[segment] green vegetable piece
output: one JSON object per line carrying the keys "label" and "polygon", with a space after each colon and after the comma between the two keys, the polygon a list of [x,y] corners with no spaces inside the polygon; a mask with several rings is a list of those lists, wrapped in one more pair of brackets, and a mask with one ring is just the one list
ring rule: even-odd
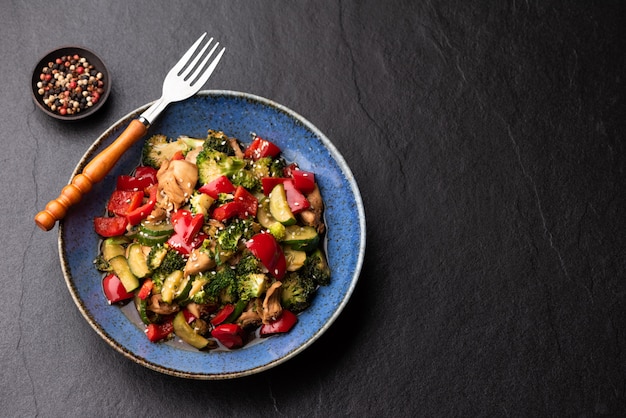
{"label": "green vegetable piece", "polygon": [[281,304],[284,308],[296,313],[300,312],[307,308],[310,304],[317,287],[311,277],[306,276],[295,273],[290,273],[283,278],[281,288]]}
{"label": "green vegetable piece", "polygon": [[126,250],[120,243],[116,236],[115,238],[108,238],[103,241],[101,249],[104,260],[108,262],[112,259],[117,256],[124,255],[126,254]]}
{"label": "green vegetable piece", "polygon": [[145,141],[142,151],[142,161],[143,165],[151,166],[157,169],[161,166],[164,161],[169,160],[178,152],[185,154],[192,149],[203,146],[205,140],[181,136],[177,140],[171,141],[164,135],[156,134]]}
{"label": "green vegetable piece", "polygon": [[175,334],[185,342],[190,345],[200,350],[201,350],[209,346],[209,340],[198,334],[194,331],[192,327],[188,324],[184,314],[182,311],[178,312],[174,319],[172,324],[174,329]]}
{"label": "green vegetable piece", "polygon": [[[161,291],[161,295],[163,302],[168,303],[172,303],[176,295],[181,292],[184,285],[184,273],[180,270],[175,270],[166,277],[163,284]],[[189,280],[187,277],[187,281]]]}
{"label": "green vegetable piece", "polygon": [[151,272],[151,270],[148,266],[146,255],[143,252],[142,246],[138,243],[133,243],[128,246],[127,251],[127,258],[130,269],[134,275],[138,278],[144,278],[148,276]]}
{"label": "green vegetable piece", "polygon": [[272,218],[286,226],[296,224],[296,219],[289,207],[283,183],[276,185],[272,190],[269,197],[269,207]]}
{"label": "green vegetable piece", "polygon": [[238,279],[238,288],[239,298],[242,300],[247,301],[251,299],[257,298],[263,295],[269,286],[269,279],[264,273],[252,273]]}
{"label": "green vegetable piece", "polygon": [[230,178],[237,172],[245,167],[246,161],[206,147],[196,156],[196,164],[198,168],[198,179],[201,184],[206,184],[219,177],[224,175]]}
{"label": "green vegetable piece", "polygon": [[289,247],[285,247],[283,250],[286,261],[286,266],[287,264],[286,271],[295,271],[301,268],[304,264],[306,260],[307,256],[306,251],[295,250]]}
{"label": "green vegetable piece", "polygon": [[152,270],[159,268],[168,253],[168,249],[163,245],[154,245],[151,249],[147,259],[148,267]]}
{"label": "green vegetable piece", "polygon": [[308,226],[291,225],[286,227],[286,234],[283,243],[296,250],[300,250],[308,252],[315,250],[317,248],[319,241],[319,236],[315,228]]}
{"label": "green vegetable piece", "polygon": [[118,255],[109,260],[111,267],[122,283],[127,292],[131,292],[139,287],[139,281],[137,277],[133,274],[129,266],[127,259],[125,255]]}

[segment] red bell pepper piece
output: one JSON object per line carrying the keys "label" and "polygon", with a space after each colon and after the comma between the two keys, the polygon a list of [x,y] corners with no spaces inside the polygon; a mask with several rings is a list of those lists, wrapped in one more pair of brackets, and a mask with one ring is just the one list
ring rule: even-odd
{"label": "red bell pepper piece", "polygon": [[187,323],[190,324],[195,320],[197,319],[196,316],[187,309],[183,309],[183,314]]}
{"label": "red bell pepper piece", "polygon": [[271,192],[277,184],[281,184],[288,180],[288,178],[280,177],[262,177],[261,181],[263,192],[265,196],[269,196]]}
{"label": "red bell pepper piece", "polygon": [[95,232],[99,235],[105,237],[113,237],[117,236],[122,235],[126,232],[126,228],[128,224],[128,220],[124,217],[118,216],[112,217],[94,217],[94,224]]}
{"label": "red bell pepper piece", "polygon": [[284,333],[290,331],[297,322],[298,318],[295,314],[288,310],[283,309],[281,316],[277,319],[271,323],[262,325],[260,329],[260,337],[266,337],[275,334],[280,333]]}
{"label": "red bell pepper piece", "polygon": [[244,188],[245,187],[239,186],[235,189],[234,200],[236,202],[240,202],[243,206],[243,212],[239,213],[240,218],[245,218],[251,216],[256,216],[257,211],[258,207],[258,199]]}
{"label": "red bell pepper piece", "polygon": [[135,170],[134,176],[140,180],[149,179],[151,182],[151,184],[155,184],[158,182],[157,177],[158,170],[152,167],[148,166],[138,166]]}
{"label": "red bell pepper piece", "polygon": [[193,239],[190,243],[185,242],[181,235],[176,233],[169,238],[167,242],[169,246],[184,255],[188,255],[195,249],[201,246],[203,242],[209,236],[202,232],[199,232]]}
{"label": "red bell pepper piece", "polygon": [[251,251],[254,256],[260,260],[267,269],[277,280],[281,280],[284,276],[286,271],[286,261],[283,250],[276,240],[273,235],[263,232],[255,235],[249,240],[246,243],[246,247]]}
{"label": "red bell pepper piece", "polygon": [[146,279],[143,283],[137,295],[139,299],[143,300],[147,299],[153,289],[154,283],[151,279]]}
{"label": "red bell pepper piece", "polygon": [[308,194],[313,192],[315,188],[315,177],[314,173],[307,171],[296,169],[298,170],[291,170],[291,175],[293,182],[294,187],[301,192],[305,194]]}
{"label": "red bell pepper piece", "polygon": [[128,213],[134,210],[142,204],[144,194],[143,191],[137,191],[115,190],[111,195],[107,205],[107,210],[119,216],[124,216]]}
{"label": "red bell pepper piece", "polygon": [[179,235],[181,240],[189,246],[203,226],[204,218],[202,214],[193,215],[189,210],[178,210],[172,214],[171,219],[174,229],[176,235]]}
{"label": "red bell pepper piece", "polygon": [[157,183],[157,170],[148,166],[139,166],[135,171],[135,175],[120,175],[117,179],[117,190],[134,191],[142,191],[152,185]]}
{"label": "red bell pepper piece", "polygon": [[202,186],[198,190],[199,192],[207,194],[214,199],[218,199],[220,193],[232,193],[235,191],[235,187],[232,183],[227,176],[221,176]]}
{"label": "red bell pepper piece", "polygon": [[174,160],[184,160],[185,158],[185,156],[182,151],[176,151],[171,158],[172,162]]}
{"label": "red bell pepper piece", "polygon": [[128,219],[128,223],[132,225],[137,225],[150,214],[156,205],[158,188],[156,184],[148,187],[148,191],[149,195],[148,199],[146,203],[127,213],[126,218]]}
{"label": "red bell pepper piece", "polygon": [[235,306],[232,304],[227,304],[210,320],[211,324],[212,324],[216,326],[224,322],[230,315],[235,309]]}
{"label": "red bell pepper piece", "polygon": [[273,157],[277,156],[281,152],[280,148],[273,143],[260,137],[256,137],[250,145],[244,152],[244,158],[251,159],[255,161],[261,158],[266,157]]}
{"label": "red bell pepper piece", "polygon": [[127,292],[120,280],[115,274],[111,273],[104,278],[102,283],[103,287],[104,293],[107,299],[111,304],[127,300],[135,296],[132,292]]}
{"label": "red bell pepper piece", "polygon": [[239,186],[235,189],[234,200],[217,207],[213,210],[212,217],[213,218],[221,222],[234,217],[238,217],[244,219],[250,216],[256,216],[258,205],[258,199],[244,188],[245,187]]}
{"label": "red bell pepper piece", "polygon": [[146,334],[148,338],[151,342],[156,342],[164,339],[168,337],[173,331],[173,325],[171,320],[168,320],[160,324],[150,323],[146,328]]}
{"label": "red bell pepper piece", "polygon": [[234,217],[238,217],[240,213],[244,212],[243,206],[240,202],[232,201],[224,204],[214,209],[212,214],[212,218],[222,222],[226,220]]}
{"label": "red bell pepper piece", "polygon": [[299,191],[295,187],[292,180],[288,179],[283,183],[287,200],[289,207],[293,214],[297,214],[310,207],[310,203],[304,195]]}
{"label": "red bell pepper piece", "polygon": [[225,346],[230,349],[242,347],[243,345],[245,335],[243,329],[239,325],[235,324],[221,324],[214,328],[211,335],[219,341]]}
{"label": "red bell pepper piece", "polygon": [[[263,177],[261,181],[263,192],[266,196],[269,196],[271,192],[277,184],[283,184],[285,189],[286,198],[292,213],[296,214],[310,207],[310,203],[304,195],[295,187],[294,180],[291,178]],[[314,183],[312,187],[315,187]]]}

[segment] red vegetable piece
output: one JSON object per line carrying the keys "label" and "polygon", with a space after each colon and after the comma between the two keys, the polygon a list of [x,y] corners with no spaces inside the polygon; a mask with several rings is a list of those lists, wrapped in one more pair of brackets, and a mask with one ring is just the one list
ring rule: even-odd
{"label": "red vegetable piece", "polygon": [[105,237],[113,237],[125,234],[128,223],[127,218],[118,216],[112,217],[94,217],[94,224],[95,232],[99,235]]}
{"label": "red vegetable piece", "polygon": [[281,280],[284,276],[286,271],[286,261],[283,250],[276,240],[273,235],[263,232],[255,235],[249,240],[246,243],[246,247],[251,251],[254,256],[260,260],[267,269],[277,280]]}
{"label": "red vegetable piece", "polygon": [[127,213],[126,217],[128,221],[131,225],[137,225],[150,214],[156,205],[158,188],[156,184],[148,187],[147,192],[149,193],[149,197],[146,203]]}
{"label": "red vegetable piece", "polygon": [[255,161],[261,158],[268,157],[272,157],[277,156],[281,152],[280,148],[271,142],[260,137],[256,137],[250,145],[244,152],[244,158],[251,159]]}
{"label": "red vegetable piece", "polygon": [[256,216],[257,211],[258,207],[258,199],[244,188],[243,186],[238,186],[235,192],[234,197],[234,202],[238,202],[242,204],[242,210],[239,214],[239,218],[245,218],[249,216]]}
{"label": "red vegetable piece", "polygon": [[185,156],[182,151],[176,151],[171,158],[172,162],[174,160],[184,160],[185,158]]}
{"label": "red vegetable piece", "polygon": [[148,338],[151,342],[157,342],[162,340],[168,337],[173,331],[173,325],[171,320],[158,324],[152,323],[147,326],[146,330],[146,334]]}
{"label": "red vegetable piece", "polygon": [[147,299],[153,289],[154,283],[151,279],[146,279],[143,283],[137,295],[141,300],[143,300]]}
{"label": "red vegetable piece", "polygon": [[288,310],[283,309],[281,316],[277,319],[271,323],[262,325],[260,330],[260,334],[263,338],[274,334],[283,333],[290,331],[297,322],[298,318],[295,314]]}
{"label": "red vegetable piece", "polygon": [[148,166],[140,166],[135,169],[135,177],[141,180],[149,179],[152,185],[157,183],[157,174],[158,170],[152,167]]}
{"label": "red vegetable piece", "polygon": [[202,186],[198,190],[199,192],[207,194],[214,199],[218,199],[220,193],[232,193],[235,191],[235,187],[229,179],[225,176],[221,176]]}
{"label": "red vegetable piece", "polygon": [[224,322],[230,315],[235,309],[234,305],[230,304],[227,304],[212,318],[210,322],[214,325],[216,326]]}
{"label": "red vegetable piece", "polygon": [[300,170],[291,170],[291,175],[293,182],[295,188],[304,194],[308,194],[313,192],[315,188],[315,177],[314,173],[308,171]]}
{"label": "red vegetable piece", "polygon": [[196,320],[196,316],[187,309],[183,309],[183,314],[187,323],[190,324],[195,320]]}
{"label": "red vegetable piece", "polygon": [[293,214],[299,213],[309,208],[310,207],[310,203],[304,195],[299,191],[295,187],[292,180],[288,179],[283,183],[287,200],[289,207]]}
{"label": "red vegetable piece", "polygon": [[179,236],[176,240],[180,240],[189,246],[203,226],[204,218],[202,214],[193,215],[189,210],[178,210],[172,214],[171,219],[174,228],[175,234]]}
{"label": "red vegetable piece", "polygon": [[231,201],[219,206],[213,210],[212,217],[213,218],[221,222],[228,219],[235,217],[239,217],[240,213],[244,212],[244,207],[242,203],[235,201]]}
{"label": "red vegetable piece", "polygon": [[296,163],[292,163],[283,169],[283,176],[286,177],[291,178],[292,176],[292,171],[297,170],[299,169]]}
{"label": "red vegetable piece", "polygon": [[177,251],[183,255],[187,255],[191,253],[194,249],[200,247],[205,239],[208,237],[204,232],[199,232],[190,243],[185,242],[181,235],[176,233],[169,238],[167,242],[169,246]]}
{"label": "red vegetable piece", "polygon": [[277,184],[279,184],[283,183],[288,180],[288,178],[276,177],[263,177],[261,180],[262,187],[264,195],[269,196],[271,192]]}
{"label": "red vegetable piece", "polygon": [[244,331],[239,325],[235,324],[221,324],[214,328],[211,335],[219,341],[225,346],[230,349],[242,347],[244,340]]}
{"label": "red vegetable piece", "polygon": [[107,210],[119,216],[124,216],[128,213],[134,210],[142,204],[144,194],[143,191],[114,190],[107,204]]}
{"label": "red vegetable piece", "polygon": [[152,185],[157,183],[157,178],[156,176],[157,170],[148,166],[139,166],[135,171],[135,176],[125,175],[120,175],[117,179],[117,190],[136,191],[142,191]]}
{"label": "red vegetable piece", "polygon": [[107,299],[111,304],[120,302],[134,297],[134,294],[131,292],[127,292],[117,275],[111,273],[104,278],[102,283],[103,287],[104,293]]}

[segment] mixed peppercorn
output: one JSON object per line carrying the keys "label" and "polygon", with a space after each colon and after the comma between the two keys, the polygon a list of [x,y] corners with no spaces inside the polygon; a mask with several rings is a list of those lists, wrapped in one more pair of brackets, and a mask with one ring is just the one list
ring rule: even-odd
{"label": "mixed peppercorn", "polygon": [[51,111],[63,116],[76,114],[89,108],[96,104],[104,92],[104,83],[103,74],[83,57],[76,54],[62,56],[44,66],[41,71],[37,85],[38,93],[42,98],[44,103]]}

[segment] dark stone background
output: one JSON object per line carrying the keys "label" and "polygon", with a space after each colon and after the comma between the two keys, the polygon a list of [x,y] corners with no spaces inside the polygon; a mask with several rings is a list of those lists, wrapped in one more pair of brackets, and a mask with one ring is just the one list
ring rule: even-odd
{"label": "dark stone background", "polygon": [[[626,279],[624,99],[625,6],[619,1],[530,2],[394,1],[209,1],[187,2],[105,0],[90,2],[2,2],[0,33],[0,135],[4,151],[1,161],[2,284],[0,294],[0,414],[4,416],[470,416],[617,416],[626,413]],[[56,230],[42,233],[32,221],[34,214],[57,195],[86,149],[108,127],[131,110],[157,98],[164,74],[190,42],[205,29],[220,39],[229,51],[206,88],[244,91],[272,99],[305,116],[332,140],[351,168],[360,187],[367,217],[367,252],[359,283],[347,308],[324,336],[297,357],[265,373],[230,381],[189,381],[162,375],[130,362],[107,345],[83,319],[66,288],[58,258]],[[56,47],[76,43],[99,52],[113,74],[113,92],[105,110],[84,122],[64,125],[36,111],[29,94],[30,72],[39,57]]]}

